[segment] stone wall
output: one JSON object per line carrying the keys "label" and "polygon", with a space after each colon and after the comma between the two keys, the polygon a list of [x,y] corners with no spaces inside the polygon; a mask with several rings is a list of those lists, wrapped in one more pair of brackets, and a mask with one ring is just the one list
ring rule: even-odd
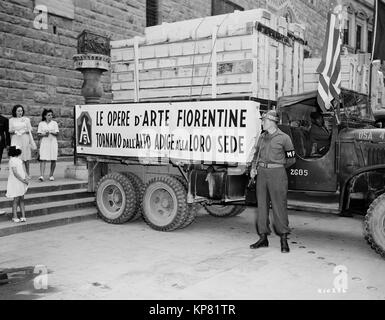
{"label": "stone wall", "polygon": [[[61,129],[59,141],[61,155],[72,155],[73,122],[72,117],[74,105],[84,103],[84,99],[81,95],[82,79],[82,74],[74,69],[72,57],[77,53],[77,36],[85,29],[99,34],[108,36],[114,40],[128,38],[142,33],[145,25],[145,2],[140,0],[119,1],[111,0],[74,0],[74,20],[54,15],[48,14],[48,30],[39,30],[34,28],[34,21],[38,13],[34,13],[34,1],[28,0],[0,0],[0,113],[10,117],[13,105],[20,103],[25,107],[27,116],[31,118],[33,126],[37,130],[43,108],[52,108]],[[106,73],[103,77],[103,85],[106,93],[102,102],[111,102],[110,75]]]}
{"label": "stone wall", "polygon": [[[20,103],[26,107],[26,115],[30,117],[36,129],[43,109],[48,107],[53,109],[61,130],[59,139],[61,155],[71,155],[73,151],[72,145],[73,127],[72,112],[74,105],[85,103],[81,94],[82,74],[74,70],[72,56],[77,53],[77,36],[85,29],[109,37],[113,40],[120,40],[143,34],[146,22],[145,0],[62,0],[63,3],[70,3],[73,8],[73,19],[55,14],[48,14],[48,28],[41,30],[34,28],[34,21],[37,15],[34,11],[36,1],[40,4],[46,2],[49,11],[50,0],[4,0],[0,0],[0,113],[10,116],[13,105]],[[314,56],[319,56],[324,40],[328,0],[232,0],[246,10],[260,7],[270,10],[275,14],[286,15],[295,22],[304,24],[308,30],[306,36]],[[160,0],[160,21],[171,22],[211,15],[211,0]],[[103,84],[105,92],[102,102],[111,102],[110,73],[103,75]],[[355,3],[363,1],[351,1]]]}

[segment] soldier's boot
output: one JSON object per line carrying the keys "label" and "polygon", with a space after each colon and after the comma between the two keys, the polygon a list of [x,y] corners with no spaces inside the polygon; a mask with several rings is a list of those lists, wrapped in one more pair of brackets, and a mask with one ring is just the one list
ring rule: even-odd
{"label": "soldier's boot", "polygon": [[266,234],[261,234],[260,237],[260,239],[255,243],[251,245],[250,244],[250,249],[256,249],[270,246],[268,241],[267,236]]}
{"label": "soldier's boot", "polygon": [[289,253],[290,251],[290,250],[287,240],[287,234],[283,234],[283,236],[282,234],[280,238],[281,248],[281,252],[284,253]]}

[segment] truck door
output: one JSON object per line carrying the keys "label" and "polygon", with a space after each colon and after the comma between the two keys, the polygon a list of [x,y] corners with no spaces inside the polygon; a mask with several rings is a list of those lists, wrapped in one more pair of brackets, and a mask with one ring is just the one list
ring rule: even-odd
{"label": "truck door", "polygon": [[338,135],[338,129],[333,118],[333,127],[330,147],[328,152],[323,156],[313,156],[302,154],[299,150],[299,145],[301,142],[293,129],[288,126],[282,126],[282,130],[291,136],[297,154],[296,157],[296,163],[292,167],[287,169],[289,184],[289,190],[308,191],[336,192],[337,188],[336,159],[336,143]]}

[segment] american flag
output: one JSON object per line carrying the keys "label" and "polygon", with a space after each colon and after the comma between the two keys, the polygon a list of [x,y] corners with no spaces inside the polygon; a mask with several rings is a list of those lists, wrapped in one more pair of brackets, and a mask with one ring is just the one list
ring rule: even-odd
{"label": "american flag", "polygon": [[341,75],[341,64],[340,55],[342,46],[341,29],[341,22],[338,14],[329,13],[328,18],[327,31],[323,51],[322,60],[317,70],[320,75],[319,77],[318,94],[317,99],[318,103],[323,110],[330,110],[333,99],[338,99],[340,93]]}
{"label": "american flag", "polygon": [[381,0],[375,0],[375,28],[374,35],[373,50],[372,61],[377,59],[381,60],[385,60],[385,3]]}

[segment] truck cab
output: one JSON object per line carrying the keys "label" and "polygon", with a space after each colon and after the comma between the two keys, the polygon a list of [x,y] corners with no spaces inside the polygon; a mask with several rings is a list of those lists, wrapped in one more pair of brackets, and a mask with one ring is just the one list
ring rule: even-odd
{"label": "truck cab", "polygon": [[[291,136],[297,155],[297,160],[294,166],[288,169],[289,183],[289,207],[296,209],[313,209],[319,212],[325,211],[349,216],[351,212],[365,215],[364,224],[365,239],[375,251],[385,257],[385,133],[383,112],[373,113],[366,95],[347,90],[342,90],[340,100],[333,110],[324,110],[317,104],[317,91],[295,96],[279,98],[278,103],[278,109],[283,119],[279,128]],[[312,139],[309,128],[310,116],[315,111],[323,116],[327,130],[330,134],[328,147],[326,152],[319,154],[311,143]]]}

